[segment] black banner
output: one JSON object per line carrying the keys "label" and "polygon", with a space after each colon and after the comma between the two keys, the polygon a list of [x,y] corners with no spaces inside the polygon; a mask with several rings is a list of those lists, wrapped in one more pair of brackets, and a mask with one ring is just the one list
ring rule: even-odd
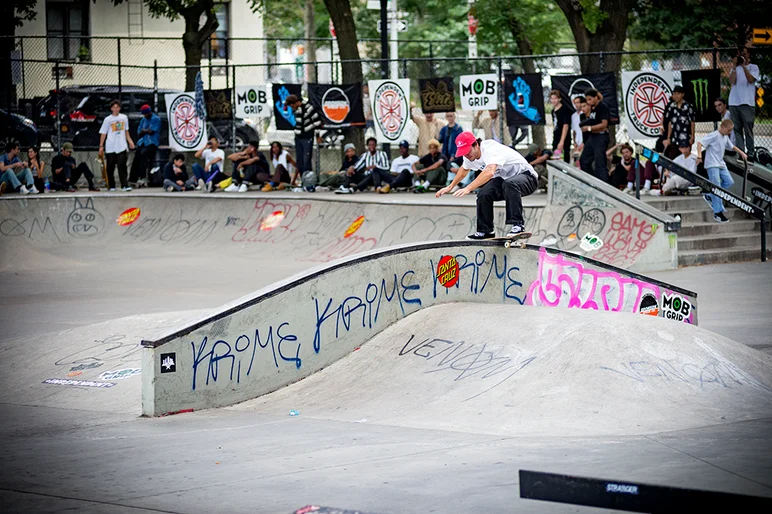
{"label": "black banner", "polygon": [[441,78],[419,79],[419,90],[422,112],[427,113],[442,113],[455,111],[454,84],[454,80],[451,76]]}
{"label": "black banner", "polygon": [[208,121],[232,120],[232,114],[231,89],[219,89],[217,90],[204,90],[204,96]]}
{"label": "black banner", "polygon": [[721,121],[721,117],[716,110],[714,106],[714,100],[720,96],[721,90],[721,70],[691,70],[689,71],[681,71],[681,81],[685,92],[684,96],[685,100],[693,106],[696,114],[696,122],[715,121]]}
{"label": "black banner", "polygon": [[362,97],[362,83],[338,85],[315,84],[309,83],[308,88],[310,102],[319,113],[325,128],[333,128],[355,126],[364,126],[365,122]]}
{"label": "black banner", "polygon": [[274,107],[274,114],[277,130],[294,130],[296,122],[292,109],[284,106],[284,101],[289,95],[293,94],[301,98],[301,84],[273,84],[272,87]]}
{"label": "black banner", "polygon": [[541,74],[505,74],[504,89],[507,126],[545,125],[545,117],[544,101],[541,83]]}
{"label": "black banner", "polygon": [[556,75],[551,77],[552,87],[560,91],[565,106],[574,111],[573,100],[576,96],[583,96],[586,90],[593,88],[599,91],[603,97],[603,100],[609,109],[610,113],[610,124],[619,124],[619,108],[617,96],[617,83],[615,74],[611,72],[603,73],[581,75]]}

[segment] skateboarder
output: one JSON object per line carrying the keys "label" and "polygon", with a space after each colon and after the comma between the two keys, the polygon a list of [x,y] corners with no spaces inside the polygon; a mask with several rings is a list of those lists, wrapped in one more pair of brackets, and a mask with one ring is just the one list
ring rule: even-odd
{"label": "skateboarder", "polygon": [[477,232],[466,237],[474,240],[491,239],[495,237],[494,218],[494,202],[504,200],[506,204],[506,223],[513,225],[506,237],[514,237],[525,231],[521,197],[531,195],[538,187],[538,177],[532,166],[515,150],[491,139],[483,141],[476,138],[472,132],[462,132],[456,139],[456,156],[463,156],[463,163],[451,184],[436,192],[436,198],[448,193],[472,170],[477,170],[476,177],[469,185],[456,191],[453,196],[462,197],[482,186],[477,198]]}

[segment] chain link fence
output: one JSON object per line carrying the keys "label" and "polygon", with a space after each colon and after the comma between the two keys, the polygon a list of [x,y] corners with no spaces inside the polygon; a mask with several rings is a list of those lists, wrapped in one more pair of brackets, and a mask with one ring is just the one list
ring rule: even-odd
{"label": "chain link fence", "polygon": [[[39,132],[37,142],[48,153],[65,141],[75,142],[77,152],[95,150],[95,140],[72,140],[67,121],[79,107],[83,97],[69,93],[80,88],[100,86],[104,92],[97,100],[107,104],[111,98],[121,98],[125,111],[138,110],[142,103],[149,103],[157,109],[162,108],[163,93],[184,90],[186,71],[180,38],[88,38],[74,42],[48,37],[17,37],[10,62],[14,88],[0,102],[0,109],[21,114],[36,123]],[[533,141],[550,146],[552,130],[548,93],[551,88],[551,75],[581,75],[581,65],[591,61],[598,71],[611,71],[616,66],[618,103],[623,110],[621,75],[623,71],[672,71],[677,85],[682,70],[717,69],[722,71],[721,97],[727,99],[730,87],[728,76],[734,51],[727,49],[685,49],[586,54],[566,53],[546,55],[467,58],[442,56],[440,42],[411,42],[426,49],[426,57],[401,59],[396,62],[399,78],[409,78],[413,117],[422,117],[418,80],[426,78],[453,77],[458,88],[458,76],[490,72],[501,78],[508,73],[540,72],[542,79],[542,99],[546,106],[546,126],[518,131],[509,131],[505,125],[503,88],[499,88],[499,114],[494,120],[489,114],[456,109],[457,122],[465,130],[474,130],[481,138],[490,133],[494,122],[507,143],[514,137],[520,151]],[[210,41],[204,51],[200,69],[205,88],[221,89],[269,83],[305,83],[315,75],[317,83],[338,84],[342,82],[342,61],[334,59],[335,49],[331,40],[317,40],[317,55],[326,53],[331,59],[310,63],[289,59],[285,50],[298,42],[291,40],[234,39],[227,41]],[[772,49],[754,49],[753,60],[761,70],[755,128],[756,145],[772,148],[772,110],[763,95],[772,80]],[[315,154],[314,166],[318,172],[337,170],[342,160],[343,131],[322,131],[324,142]],[[253,120],[236,120],[234,124],[247,123],[260,135],[261,149],[265,151],[273,140],[291,149],[295,138],[290,131],[277,131],[271,118],[257,118]],[[360,63],[364,81],[381,78],[383,67],[392,68],[391,63],[363,58]],[[414,149],[418,146],[418,127],[411,119],[403,134]],[[713,130],[713,122],[697,123],[697,139]],[[228,147],[240,142],[229,136],[234,130],[219,127]],[[627,136],[623,121],[616,130],[617,142],[627,141]],[[374,135],[370,122],[364,136]],[[397,147],[392,145],[392,155],[397,156]],[[363,87],[363,98],[367,98],[367,90]]]}

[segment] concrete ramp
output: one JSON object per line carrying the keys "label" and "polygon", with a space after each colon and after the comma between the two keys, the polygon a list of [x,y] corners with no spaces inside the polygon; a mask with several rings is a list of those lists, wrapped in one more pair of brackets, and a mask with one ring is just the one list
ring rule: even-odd
{"label": "concrete ramp", "polygon": [[560,436],[626,435],[670,431],[772,416],[772,356],[694,326],[649,316],[573,310],[550,310],[526,307],[456,303],[430,307],[403,319],[328,368],[284,389],[234,407],[285,416],[293,408],[302,416],[356,422],[507,435]]}

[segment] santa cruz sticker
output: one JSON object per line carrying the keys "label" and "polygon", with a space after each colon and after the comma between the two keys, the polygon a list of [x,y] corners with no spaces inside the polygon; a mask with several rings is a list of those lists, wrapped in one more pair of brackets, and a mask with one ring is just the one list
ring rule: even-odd
{"label": "santa cruz sticker", "polygon": [[459,267],[457,260],[452,256],[443,256],[438,263],[436,276],[439,283],[444,287],[449,288],[455,285],[458,281]]}

